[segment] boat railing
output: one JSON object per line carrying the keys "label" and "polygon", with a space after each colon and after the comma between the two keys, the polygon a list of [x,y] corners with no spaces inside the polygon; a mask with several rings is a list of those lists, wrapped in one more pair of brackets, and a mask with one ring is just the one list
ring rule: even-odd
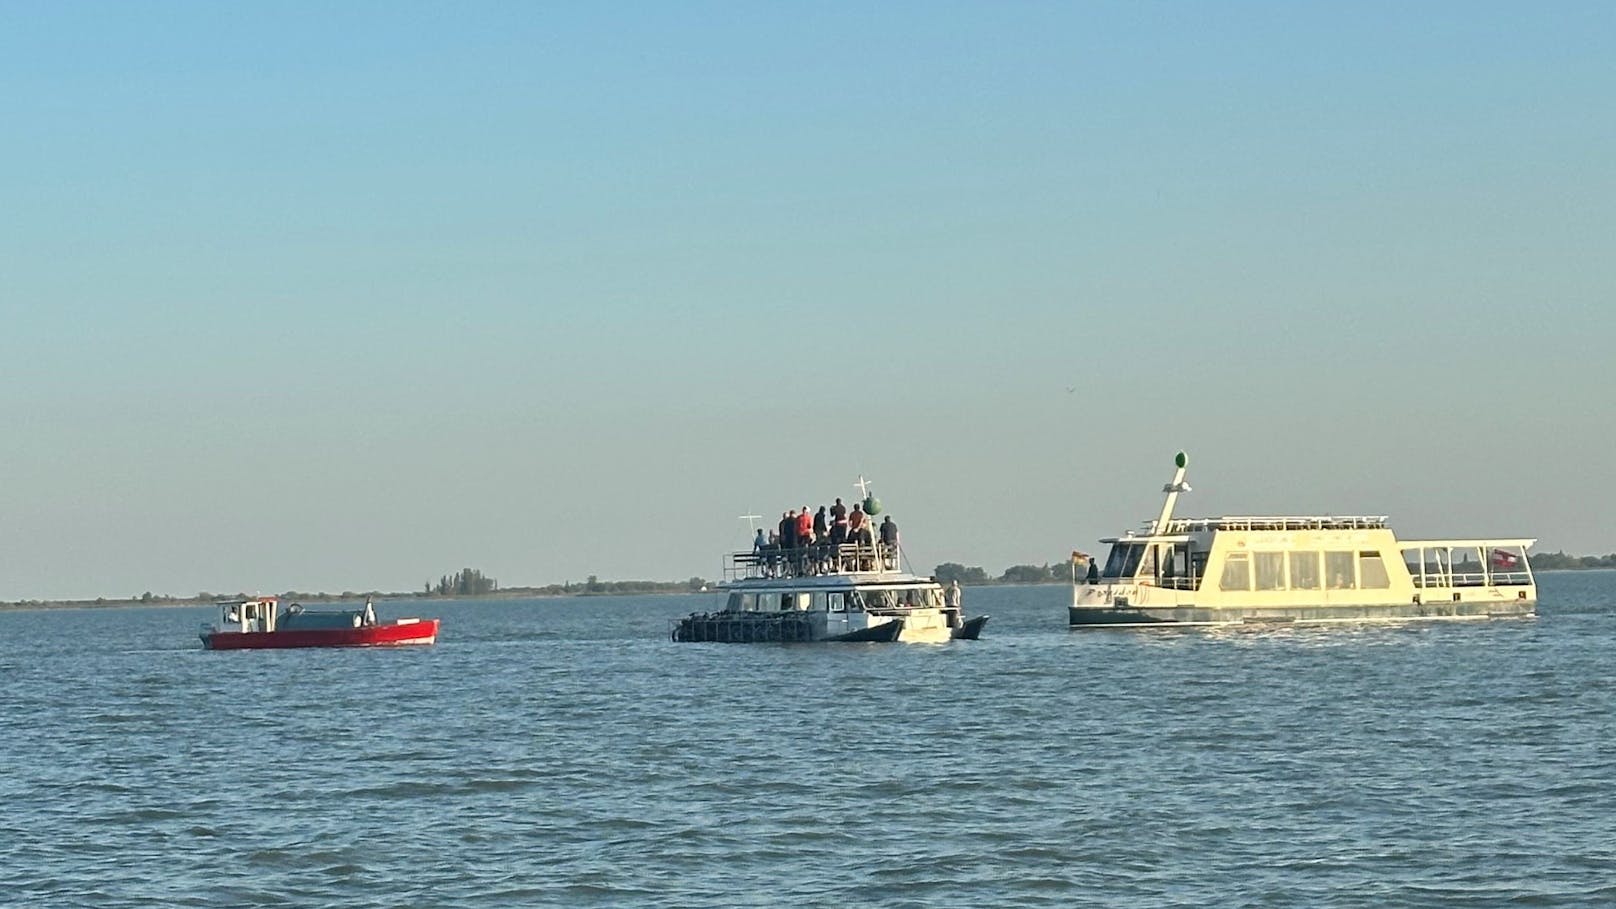
{"label": "boat railing", "polygon": [[722,575],[726,581],[750,579],[804,577],[858,573],[886,573],[900,571],[901,550],[898,544],[868,543],[844,543],[839,545],[819,544],[789,549],[767,546],[748,552],[737,552],[726,556]]}
{"label": "boat railing", "polygon": [[1277,531],[1382,529],[1386,527],[1387,516],[1346,515],[1342,516],[1229,516],[1217,518],[1181,518],[1168,520],[1162,534],[1175,534],[1221,530],[1238,531]]}
{"label": "boat railing", "polygon": [[1415,588],[1483,587],[1488,586],[1523,586],[1532,584],[1532,577],[1528,571],[1495,571],[1488,573],[1472,571],[1447,574],[1435,569],[1428,571],[1422,575],[1417,565],[1410,568],[1411,578]]}

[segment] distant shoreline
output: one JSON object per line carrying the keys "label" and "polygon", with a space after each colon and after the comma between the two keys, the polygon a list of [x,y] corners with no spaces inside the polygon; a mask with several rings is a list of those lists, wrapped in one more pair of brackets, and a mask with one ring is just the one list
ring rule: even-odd
{"label": "distant shoreline", "polygon": [[[654,589],[628,591],[583,589],[583,585],[573,585],[573,590],[551,590],[547,588],[508,588],[477,594],[433,594],[373,591],[340,593],[219,594],[201,597],[103,598],[88,600],[34,600],[0,601],[0,611],[44,609],[89,609],[141,607],[154,608],[213,606],[223,602],[260,596],[274,596],[286,603],[335,603],[360,602],[367,598],[380,602],[522,599],[581,598],[630,595],[678,595],[711,593],[715,590],[711,586],[693,589],[681,584],[659,585]],[[636,584],[651,582],[622,582]]]}
{"label": "distant shoreline", "polygon": [[[345,591],[339,594],[294,592],[268,594],[288,603],[339,603],[361,601],[368,598],[378,601],[431,601],[582,598],[610,596],[711,594],[719,591],[715,583],[693,578],[685,582],[620,581],[504,588],[483,593],[447,594],[415,592]],[[0,611],[47,609],[98,609],[103,608],[212,606],[224,601],[260,596],[237,593],[187,597],[157,596],[129,598],[99,598],[87,600],[34,600],[0,601]],[[1603,564],[1606,560],[1600,559],[1598,564],[1577,564],[1578,557],[1561,557],[1571,564],[1560,563],[1547,567],[1532,566],[1534,574],[1594,571],[1616,571],[1616,564]],[[1063,579],[1031,581],[990,578],[984,581],[960,581],[964,587],[1021,586],[1045,586],[1071,583]]]}

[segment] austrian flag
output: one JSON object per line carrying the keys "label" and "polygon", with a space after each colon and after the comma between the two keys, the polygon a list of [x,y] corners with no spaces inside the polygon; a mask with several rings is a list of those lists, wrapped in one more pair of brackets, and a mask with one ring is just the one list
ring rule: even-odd
{"label": "austrian flag", "polygon": [[1491,552],[1491,564],[1494,569],[1514,570],[1520,566],[1521,558],[1519,554],[1496,548]]}

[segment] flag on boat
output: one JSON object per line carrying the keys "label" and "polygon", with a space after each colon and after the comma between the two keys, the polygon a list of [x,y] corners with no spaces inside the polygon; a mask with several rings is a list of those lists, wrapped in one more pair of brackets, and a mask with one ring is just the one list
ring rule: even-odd
{"label": "flag on boat", "polygon": [[1509,570],[1514,570],[1520,566],[1521,558],[1517,553],[1495,548],[1491,554],[1491,563],[1493,568]]}

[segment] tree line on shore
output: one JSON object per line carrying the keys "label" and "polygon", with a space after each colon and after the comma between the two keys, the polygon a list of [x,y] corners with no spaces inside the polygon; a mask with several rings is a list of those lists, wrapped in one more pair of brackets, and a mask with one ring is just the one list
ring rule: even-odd
{"label": "tree line on shore", "polygon": [[[366,597],[382,599],[500,596],[505,597],[619,595],[706,592],[713,584],[697,575],[683,581],[660,581],[638,580],[604,581],[591,574],[585,581],[533,586],[503,587],[477,569],[466,568],[427,584],[413,593],[345,590],[339,593],[288,590],[277,595],[282,601],[307,603],[358,600]],[[1055,563],[1013,565],[994,577],[981,567],[948,562],[937,565],[933,573],[938,581],[946,584],[957,580],[962,585],[1069,583],[1072,578],[1071,563],[1063,560]],[[13,607],[159,605],[200,604],[250,596],[245,593],[230,594],[201,591],[189,597],[147,592],[127,598],[98,597],[92,600],[47,600],[27,599],[0,603]],[[1616,553],[1603,556],[1575,556],[1561,552],[1528,554],[1533,571],[1616,569]]]}

